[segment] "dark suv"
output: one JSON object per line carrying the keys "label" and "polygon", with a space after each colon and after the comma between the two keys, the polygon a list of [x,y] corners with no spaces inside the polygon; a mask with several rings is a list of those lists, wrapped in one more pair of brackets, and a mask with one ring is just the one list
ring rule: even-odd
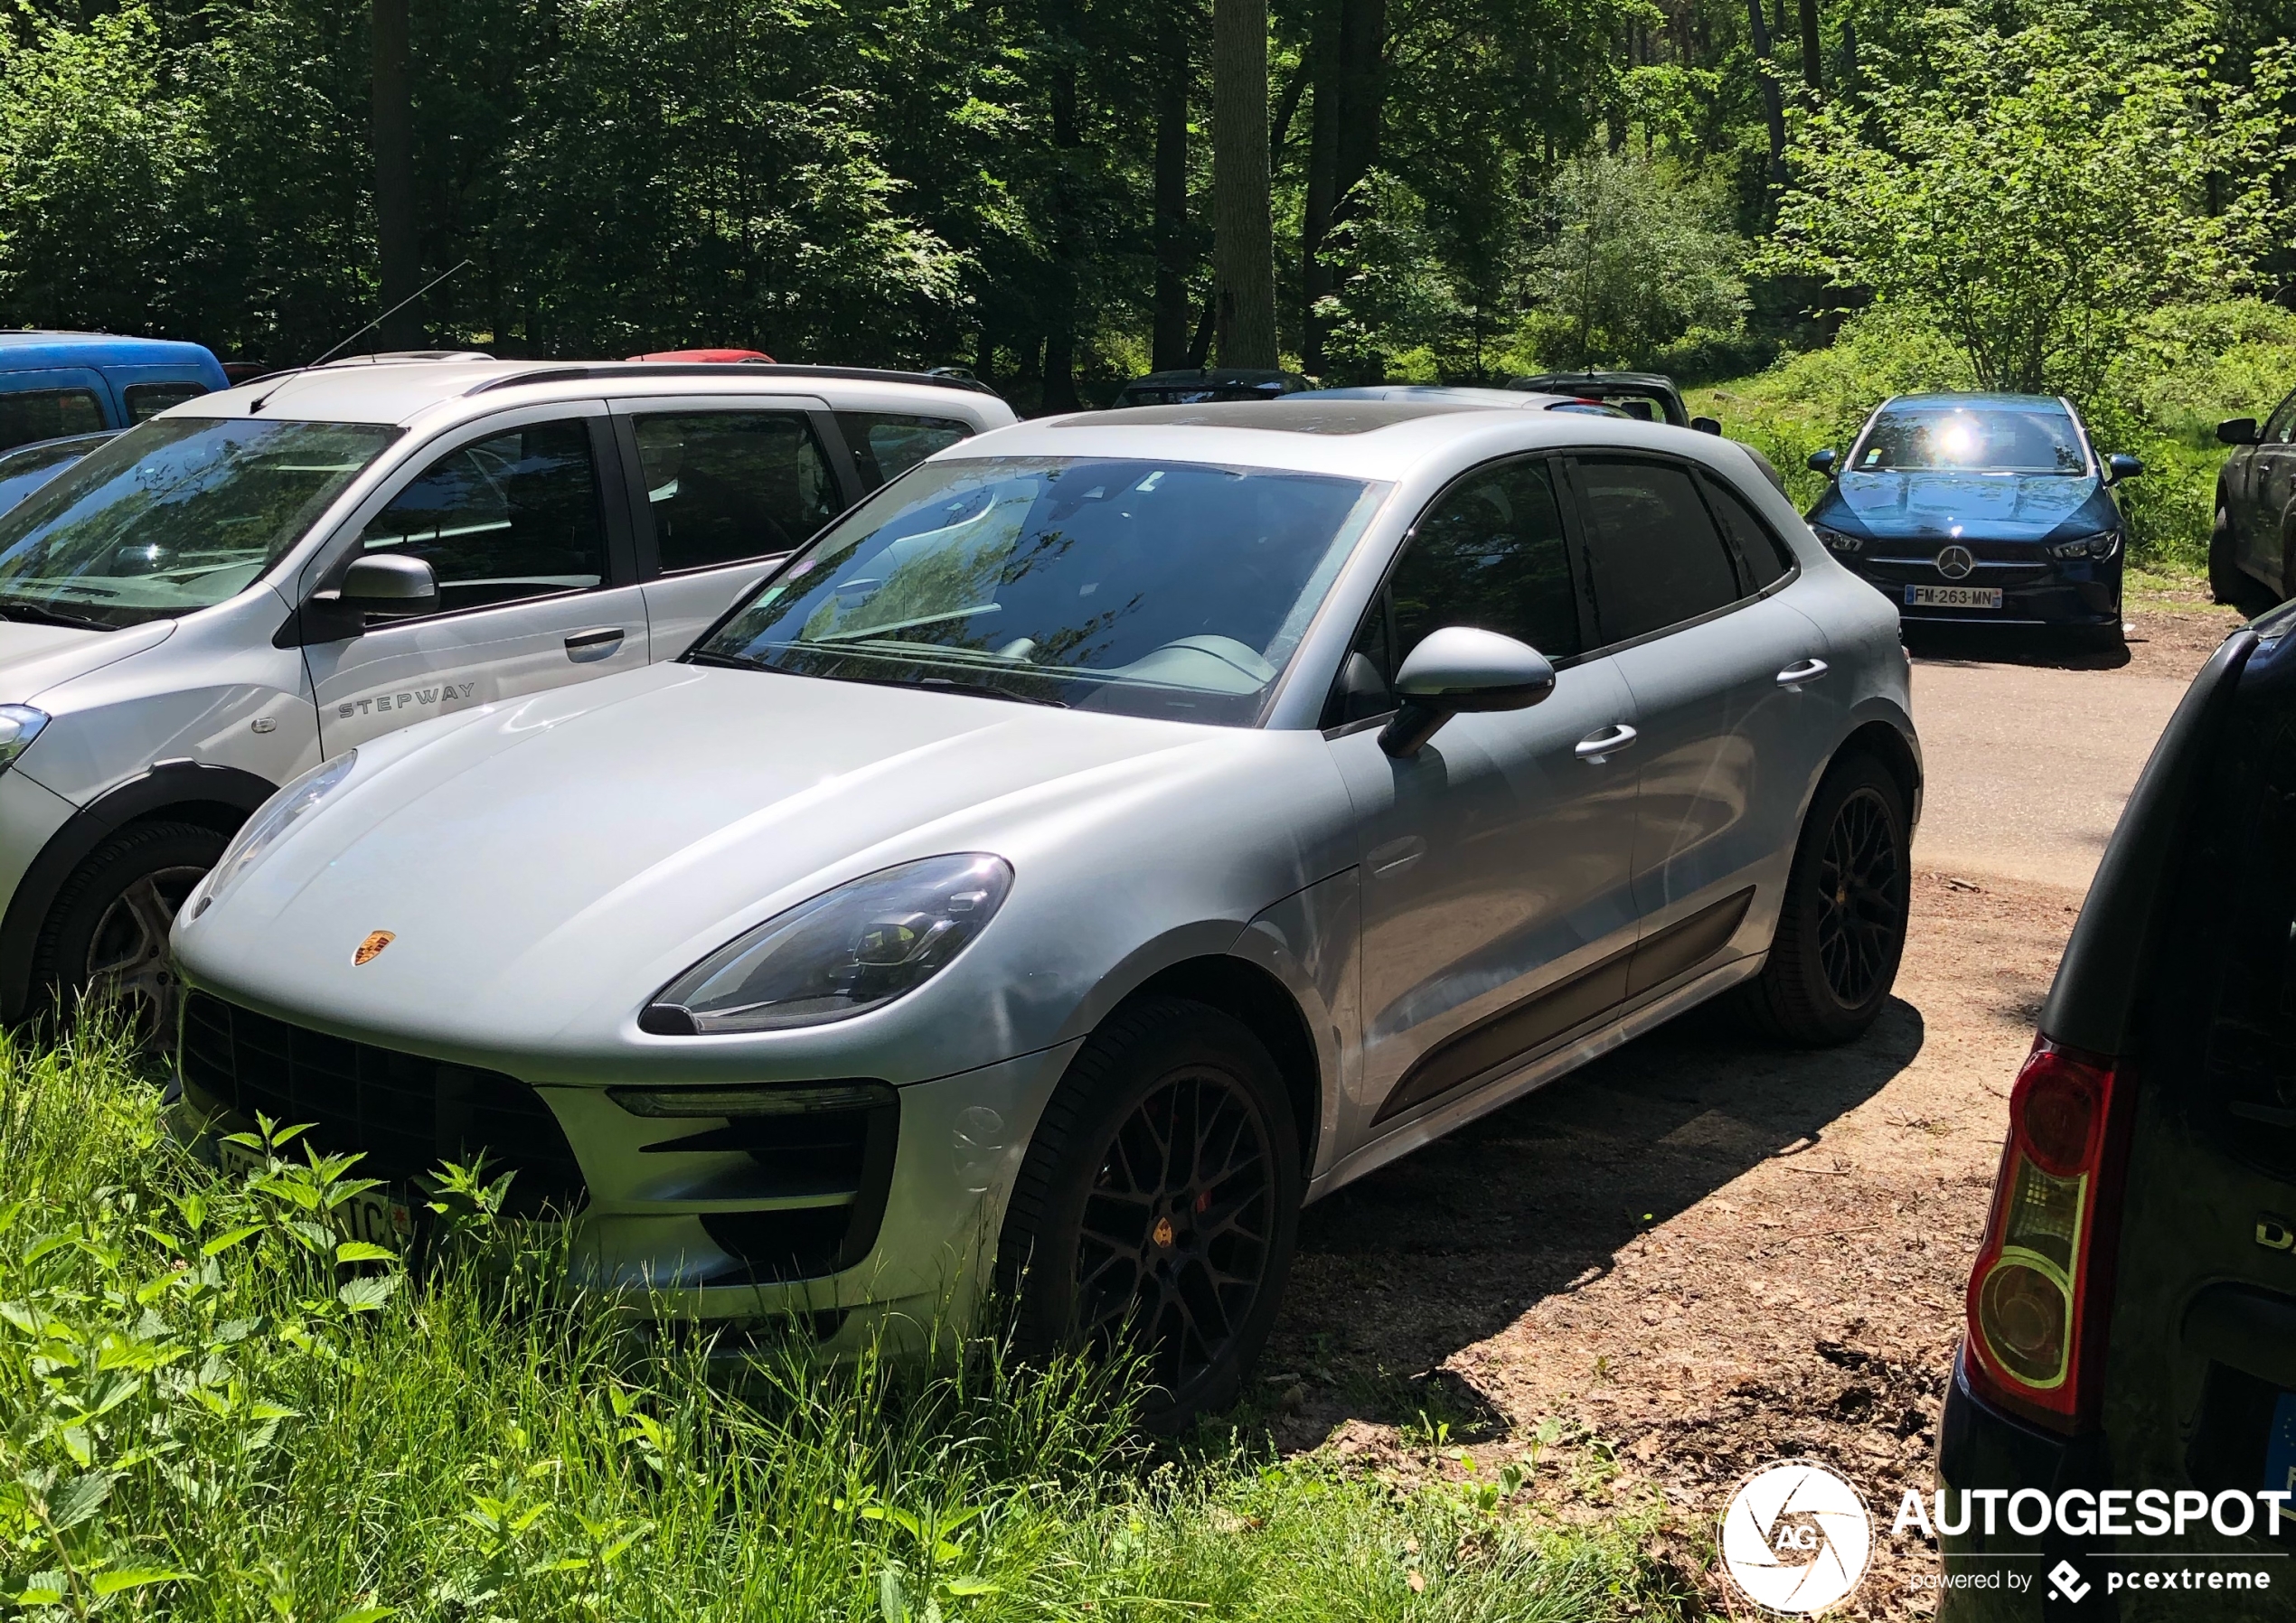
{"label": "dark suv", "polygon": [[[2196,680],[2152,755],[2110,844],[2040,1018],[2040,1035],[2010,1093],[2009,1141],[1967,1300],[1968,1325],[1941,1426],[1938,1468],[1948,1509],[1941,1619],[2085,1618],[2257,1619],[2296,1616],[2296,605],[2285,605],[2228,639]],[[1976,1515],[1964,1494],[2000,1489]]]}

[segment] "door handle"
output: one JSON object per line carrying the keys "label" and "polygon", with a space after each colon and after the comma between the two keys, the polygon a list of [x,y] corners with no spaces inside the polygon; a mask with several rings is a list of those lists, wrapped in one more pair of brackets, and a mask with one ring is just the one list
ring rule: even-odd
{"label": "door handle", "polygon": [[1639,736],[1637,729],[1621,722],[1588,735],[1575,745],[1575,754],[1579,759],[1596,765],[1604,764],[1609,755],[1630,747]]}
{"label": "door handle", "polygon": [[569,633],[563,641],[568,659],[576,662],[593,662],[609,658],[617,652],[626,636],[626,630],[617,626],[586,630]]}
{"label": "door handle", "polygon": [[1775,679],[1778,685],[1790,689],[1818,680],[1829,673],[1830,667],[1824,660],[1811,658],[1802,661],[1791,665],[1778,672]]}

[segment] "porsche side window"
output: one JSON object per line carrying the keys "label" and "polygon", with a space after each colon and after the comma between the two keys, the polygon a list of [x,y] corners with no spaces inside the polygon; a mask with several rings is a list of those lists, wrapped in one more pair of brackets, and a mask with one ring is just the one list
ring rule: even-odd
{"label": "porsche side window", "polygon": [[588,424],[579,419],[537,425],[458,447],[438,459],[367,525],[362,548],[419,558],[431,565],[445,611],[486,606],[599,586],[606,574],[606,549]]}
{"label": "porsche side window", "polygon": [[1741,571],[1743,591],[1748,595],[1763,590],[1784,576],[1792,567],[1792,556],[1784,545],[1739,495],[1718,478],[1706,477],[1700,480]]}
{"label": "porsche side window", "polygon": [[1595,596],[1604,643],[1622,642],[1698,617],[1738,598],[1736,570],[1688,471],[1677,465],[1622,459],[1586,459],[1577,464]]}
{"label": "porsche side window", "polygon": [[2263,444],[2285,444],[2296,437],[2296,393],[2292,393],[2273,410],[2260,437]]}
{"label": "porsche side window", "polygon": [[797,412],[716,412],[639,417],[635,431],[663,571],[673,572],[793,550],[833,516],[842,504],[828,463],[805,415]]}
{"label": "porsche side window", "polygon": [[1582,644],[1565,539],[1549,464],[1533,459],[1511,463],[1472,477],[1442,496],[1420,521],[1388,587],[1393,607],[1394,658],[1397,666],[1426,634],[1446,626],[1466,625],[1496,632],[1529,644],[1553,660],[1576,654]]}

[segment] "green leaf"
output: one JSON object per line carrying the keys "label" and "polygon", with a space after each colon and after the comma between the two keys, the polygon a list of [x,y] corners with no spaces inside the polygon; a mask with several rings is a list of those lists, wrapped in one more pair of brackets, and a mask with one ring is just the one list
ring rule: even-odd
{"label": "green leaf", "polygon": [[51,1571],[33,1574],[25,1587],[13,1598],[17,1604],[28,1607],[60,1605],[71,1590],[69,1580],[64,1572]]}
{"label": "green leaf", "polygon": [[112,1478],[109,1472],[95,1471],[79,1475],[47,1495],[48,1515],[56,1531],[65,1531],[96,1516],[112,1489]]}
{"label": "green leaf", "polygon": [[369,1606],[344,1612],[334,1619],[334,1623],[381,1623],[381,1620],[397,1615],[397,1609],[380,1606]]}
{"label": "green leaf", "polygon": [[90,1581],[90,1588],[99,1600],[127,1590],[160,1583],[187,1580],[193,1575],[174,1569],[155,1568],[118,1568],[96,1574]]}
{"label": "green leaf", "polygon": [[337,1262],[395,1262],[398,1254],[384,1247],[365,1242],[353,1241],[339,1244],[336,1249]]}
{"label": "green leaf", "polygon": [[262,1232],[263,1224],[247,1224],[228,1231],[206,1243],[202,1248],[202,1254],[210,1257],[217,1256]]}
{"label": "green leaf", "polygon": [[967,1576],[945,1581],[944,1587],[953,1597],[967,1599],[999,1591],[999,1585],[984,1578]]}
{"label": "green leaf", "polygon": [[354,1312],[380,1310],[398,1287],[402,1276],[391,1275],[357,1279],[345,1283],[336,1294],[346,1308]]}

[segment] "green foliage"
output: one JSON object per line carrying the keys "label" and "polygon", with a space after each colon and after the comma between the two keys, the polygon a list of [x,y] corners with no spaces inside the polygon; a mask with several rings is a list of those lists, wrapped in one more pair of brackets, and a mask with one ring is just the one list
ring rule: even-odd
{"label": "green foliage", "polygon": [[1741,325],[1746,303],[1739,268],[1747,247],[1727,224],[1727,202],[1717,183],[1681,174],[1671,164],[1623,154],[1593,153],[1564,164],[1553,188],[1554,230],[1551,241],[1537,258],[1538,310],[1528,324],[1529,342],[1544,365],[1566,367],[1652,365],[1665,350],[1695,332],[1727,339]]}
{"label": "green foliage", "polygon": [[345,1159],[308,1152],[291,1128],[249,1135],[255,1171],[233,1183],[193,1164],[156,1130],[155,1096],[122,1050],[97,1041],[37,1055],[0,1042],[0,1616],[207,1618],[284,1623],[669,1618],[1009,1619],[1060,1618],[1602,1619],[1683,1616],[1689,1601],[1633,1553],[1641,1524],[1564,1533],[1516,1504],[1523,1479],[1402,1495],[1313,1462],[1257,1465],[1238,1452],[1145,1468],[1115,1374],[1070,1366],[1023,1373],[981,1342],[929,1366],[865,1353],[832,1365],[800,1334],[762,1326],[737,1361],[728,1342],[658,1331],[616,1307],[551,1289],[562,1257],[546,1237],[498,1224],[500,1184],[468,1168],[449,1172],[434,1200],[456,1240],[414,1272],[384,1248],[348,1241],[338,1218],[362,1183]]}
{"label": "green foliage", "polygon": [[2123,32],[2089,14],[2055,4],[2012,29],[1955,8],[1924,14],[1924,58],[1857,95],[1827,102],[1799,122],[1791,156],[1796,177],[1761,264],[1773,271],[1821,274],[1837,287],[1861,287],[1952,336],[1981,387],[2095,395],[2135,314],[2229,288],[2256,255],[2282,240],[2271,185],[2290,157],[2277,100],[2290,87],[2291,56],[2278,46],[2256,53],[2246,87],[2212,80],[2208,15],[2192,12],[2160,31]]}

